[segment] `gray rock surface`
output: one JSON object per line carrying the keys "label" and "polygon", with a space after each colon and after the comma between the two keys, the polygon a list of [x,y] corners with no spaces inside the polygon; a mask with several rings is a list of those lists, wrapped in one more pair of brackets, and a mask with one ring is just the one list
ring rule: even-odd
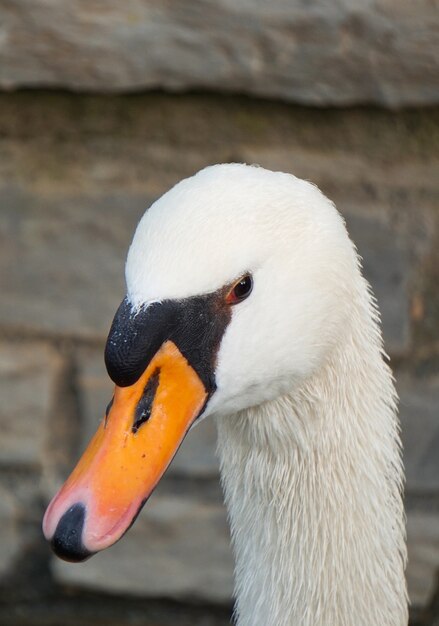
{"label": "gray rock surface", "polygon": [[14,563],[14,560],[19,553],[24,543],[17,524],[18,510],[15,498],[11,492],[0,485],[0,525],[1,529],[0,538],[0,549],[1,553],[0,566],[0,580],[7,576]]}
{"label": "gray rock surface", "polygon": [[389,225],[375,216],[360,216],[349,214],[345,214],[349,234],[356,245],[361,258],[365,277],[370,282],[380,310],[385,340],[385,347],[388,352],[393,354],[402,352],[409,346],[410,332],[409,301],[408,282],[410,274],[410,267],[408,249],[403,237],[397,238]]}
{"label": "gray rock surface", "polygon": [[[13,579],[16,585],[23,573],[35,571],[34,558],[40,548],[42,540],[41,527],[41,513],[40,474],[36,468],[30,466],[18,468],[13,466],[7,472],[3,466],[0,475],[0,584],[11,584]],[[34,580],[29,584],[37,586],[38,582]],[[0,592],[1,597],[0,606],[3,600],[4,594]]]}
{"label": "gray rock surface", "polygon": [[[406,488],[408,492],[439,493],[439,378],[413,380],[406,376],[397,376],[397,387],[400,397],[400,405],[401,433],[403,442],[404,454],[404,463],[406,471]],[[436,521],[439,527],[439,515]]]}
{"label": "gray rock surface", "polygon": [[408,560],[407,576],[409,595],[412,604],[416,606],[424,606],[431,601],[436,586],[439,561],[439,512],[410,511],[407,518],[407,526]]}
{"label": "gray rock surface", "polygon": [[61,361],[57,353],[44,344],[32,343],[24,345],[11,342],[0,344],[0,458],[2,464],[37,466],[41,463],[47,451],[49,424],[52,414],[58,381],[61,371]]}
{"label": "gray rock surface", "polygon": [[158,88],[181,90],[206,88],[280,98],[295,102],[323,105],[342,105],[367,102],[395,106],[411,104],[428,104],[439,101],[438,30],[439,16],[436,3],[429,0],[419,0],[415,3],[408,0],[339,0],[335,2],[316,2],[275,0],[269,4],[248,0],[238,2],[202,0],[190,3],[164,2],[149,3],[142,0],[91,2],[84,0],[53,3],[46,0],[3,0],[0,10],[0,86],[8,89],[21,86],[44,86],[106,91]]}
{"label": "gray rock surface", "polygon": [[76,197],[64,198],[62,203],[46,198],[41,202],[36,198],[10,187],[0,191],[0,202],[5,208],[0,218],[0,232],[7,243],[1,254],[4,271],[2,288],[9,296],[2,301],[2,318],[15,328],[76,335],[87,337],[106,334],[117,306],[124,296],[124,258],[137,221],[143,211],[146,200],[135,197],[123,198],[110,197],[92,198]]}

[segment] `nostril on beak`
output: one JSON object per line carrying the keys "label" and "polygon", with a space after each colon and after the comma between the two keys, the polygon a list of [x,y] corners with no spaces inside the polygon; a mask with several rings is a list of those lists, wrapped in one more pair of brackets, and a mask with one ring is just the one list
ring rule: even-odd
{"label": "nostril on beak", "polygon": [[72,562],[82,562],[94,554],[87,550],[83,544],[82,537],[86,511],[85,506],[81,503],[76,503],[69,508],[59,520],[56,530],[51,542],[52,548],[57,556],[64,560]]}

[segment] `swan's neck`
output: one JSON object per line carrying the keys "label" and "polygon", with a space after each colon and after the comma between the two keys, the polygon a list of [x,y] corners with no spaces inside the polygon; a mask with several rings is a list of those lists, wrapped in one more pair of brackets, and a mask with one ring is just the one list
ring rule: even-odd
{"label": "swan's neck", "polygon": [[222,477],[229,514],[236,560],[236,609],[238,626],[403,626],[407,624],[407,605],[404,575],[405,553],[403,509],[401,495],[402,474],[394,392],[390,371],[381,358],[379,336],[374,319],[367,323],[360,327],[333,355],[323,371],[285,397],[235,415],[218,419],[219,443]]}

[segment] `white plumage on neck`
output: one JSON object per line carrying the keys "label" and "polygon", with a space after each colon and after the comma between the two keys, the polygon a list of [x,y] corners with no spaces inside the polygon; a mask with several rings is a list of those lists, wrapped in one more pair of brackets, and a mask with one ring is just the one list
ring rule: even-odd
{"label": "white plumage on neck", "polygon": [[140,222],[128,256],[126,272],[129,299],[137,307],[165,299],[178,299],[213,292],[250,271],[254,284],[251,296],[234,307],[216,357],[215,376],[216,388],[202,416],[217,418],[222,476],[236,556],[236,590],[238,626],[406,626],[407,606],[404,572],[405,557],[404,520],[401,492],[403,479],[394,389],[390,371],[384,361],[377,313],[343,221],[331,202],[314,186],[291,175],[236,164],[210,167],[175,186],[152,206]]}
{"label": "white plumage on neck", "polygon": [[221,471],[236,557],[237,626],[406,626],[408,619],[404,568],[406,559],[404,519],[401,491],[403,479],[392,375],[381,354],[381,341],[375,313],[366,285],[359,274],[357,300],[345,339],[330,356],[323,367],[289,394],[230,416],[218,418]]}

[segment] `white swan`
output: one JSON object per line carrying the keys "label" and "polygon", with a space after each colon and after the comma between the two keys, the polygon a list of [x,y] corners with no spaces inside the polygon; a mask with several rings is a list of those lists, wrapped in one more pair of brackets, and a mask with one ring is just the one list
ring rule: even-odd
{"label": "white swan", "polygon": [[213,166],[176,185],[149,209],[137,228],[126,265],[127,294],[113,322],[106,349],[107,368],[116,385],[115,399],[80,464],[48,508],[43,531],[61,557],[78,561],[120,539],[166,468],[187,430],[199,416],[217,418],[222,479],[236,558],[236,613],[238,626],[405,626],[408,619],[404,570],[406,555],[401,489],[403,478],[392,375],[383,358],[377,309],[360,269],[358,258],[339,213],[314,185],[285,174],[237,164]]}

